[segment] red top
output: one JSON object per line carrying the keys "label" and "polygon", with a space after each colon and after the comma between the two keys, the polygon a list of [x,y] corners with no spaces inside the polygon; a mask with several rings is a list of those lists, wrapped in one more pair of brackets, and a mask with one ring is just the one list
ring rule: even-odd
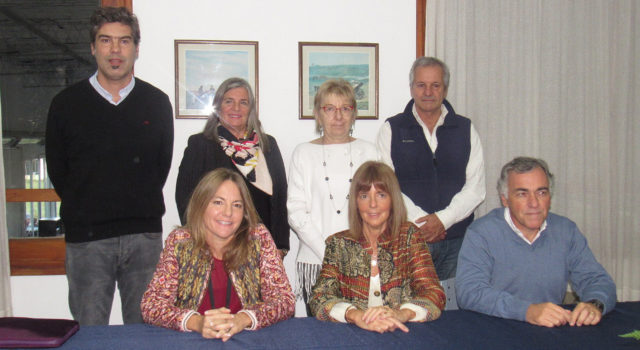
{"label": "red top", "polygon": [[[211,272],[211,284],[206,287],[200,307],[198,308],[198,312],[202,314],[207,310],[225,307],[226,301],[227,285],[228,279],[228,275],[225,269],[223,260],[214,259],[214,263]],[[229,308],[232,314],[235,314],[242,309],[242,305],[234,287],[232,284],[231,291],[231,295]],[[215,306],[212,309],[209,296],[209,286],[213,284],[213,293]]]}

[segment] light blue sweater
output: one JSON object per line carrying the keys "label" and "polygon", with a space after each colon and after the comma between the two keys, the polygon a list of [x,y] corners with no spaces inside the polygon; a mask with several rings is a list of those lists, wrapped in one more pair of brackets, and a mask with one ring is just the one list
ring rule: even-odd
{"label": "light blue sweater", "polygon": [[459,254],[456,282],[457,303],[462,308],[499,317],[524,321],[529,304],[545,302],[561,304],[566,292],[567,282],[571,282],[573,289],[584,302],[595,298],[605,304],[604,314],[615,308],[616,296],[615,284],[609,275],[596,260],[588,246],[586,239],[581,233],[575,223],[564,217],[549,213],[546,228],[535,242],[529,245],[510,228],[504,217],[504,208],[497,208],[473,223],[468,229]]}

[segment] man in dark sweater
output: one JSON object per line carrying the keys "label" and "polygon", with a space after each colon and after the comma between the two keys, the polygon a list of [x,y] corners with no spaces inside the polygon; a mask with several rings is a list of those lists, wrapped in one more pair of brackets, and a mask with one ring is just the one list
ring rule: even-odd
{"label": "man in dark sweater", "polygon": [[[377,146],[382,160],[393,168],[398,178],[408,211],[409,220],[421,226],[420,230],[429,246],[438,277],[442,282],[455,277],[457,258],[465,230],[473,219],[473,211],[484,199],[486,191],[482,147],[477,133],[470,120],[457,114],[446,99],[449,83],[449,71],[445,63],[433,57],[421,57],[415,60],[410,72],[411,99],[402,113],[390,118],[382,126],[377,137]],[[447,308],[455,308],[455,295],[448,290],[454,286],[449,281],[445,287],[447,294]]]}
{"label": "man in dark sweater", "polygon": [[146,82],[133,77],[133,67],[138,55],[140,32],[137,18],[125,8],[100,8],[91,17],[91,49],[99,69],[93,76],[67,88],[54,97],[49,110],[46,134],[46,157],[49,176],[61,200],[61,214],[66,232],[66,270],[69,287],[69,305],[73,317],[83,325],[108,324],[116,283],[121,294],[123,323],[141,323],[140,300],[153,273],[162,248],[162,217],[165,211],[162,190],[170,168],[173,148],[173,120],[171,104],[166,94]]}

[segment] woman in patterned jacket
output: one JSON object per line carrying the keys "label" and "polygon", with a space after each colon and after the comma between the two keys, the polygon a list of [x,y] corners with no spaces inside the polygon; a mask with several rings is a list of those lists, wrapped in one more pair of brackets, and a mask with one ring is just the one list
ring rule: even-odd
{"label": "woman in patterned jacket", "polygon": [[143,297],[141,305],[143,318],[147,323],[183,331],[197,331],[207,338],[220,338],[225,341],[235,334],[245,329],[258,329],[292,317],[294,312],[295,300],[281,259],[269,232],[259,221],[248,190],[241,175],[224,167],[208,173],[197,185],[189,202],[186,213],[187,222],[185,226],[175,229],[168,237],[155,273]]}
{"label": "woman in patterned jacket", "polygon": [[327,239],[322,270],[314,288],[310,306],[318,319],[357,324],[361,328],[382,333],[399,329],[409,332],[404,323],[430,321],[439,317],[445,304],[445,294],[438,280],[427,245],[418,236],[418,228],[407,220],[399,184],[391,168],[382,163],[370,161],[365,163],[356,171],[350,188],[349,211],[349,229],[335,234]]}

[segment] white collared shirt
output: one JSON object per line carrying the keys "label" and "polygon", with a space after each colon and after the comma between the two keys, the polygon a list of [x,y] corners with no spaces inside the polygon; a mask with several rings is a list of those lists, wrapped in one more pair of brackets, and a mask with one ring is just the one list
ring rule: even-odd
{"label": "white collared shirt", "polygon": [[113,100],[113,95],[101,86],[97,79],[98,71],[88,79],[90,83],[97,92],[109,102],[114,105],[117,105],[123,101],[133,89],[135,84],[135,78],[132,76],[130,83],[122,89],[119,92],[120,99],[117,102]]}
{"label": "white collared shirt", "polygon": [[[454,195],[447,207],[435,213],[447,230],[454,224],[467,218],[484,199],[486,193],[484,164],[482,147],[479,136],[472,122],[470,128],[470,152],[466,170],[466,182],[460,191]],[[391,146],[392,130],[388,120],[380,127],[376,142],[380,159],[394,170],[393,162],[391,158]],[[427,127],[420,118],[414,104],[411,112],[422,129],[431,151],[435,154],[438,144],[436,133],[437,128],[443,125],[448,111],[445,105],[441,105],[441,114],[431,134]],[[413,222],[429,213],[413,203],[409,197],[403,194],[403,198],[407,209],[408,219]]]}
{"label": "white collared shirt", "polygon": [[547,225],[547,222],[545,218],[545,220],[541,226],[539,230],[531,241],[528,240],[521,231],[517,228],[513,222],[511,217],[509,208],[505,207],[504,213],[504,217],[506,221],[513,231],[528,244],[531,245],[540,237],[541,232],[545,230]]}
{"label": "white collared shirt", "polygon": [[429,132],[429,129],[419,116],[414,102],[412,109],[413,116],[416,120],[423,130],[425,137],[430,148],[433,154],[435,154],[438,145],[438,141],[436,136],[436,132],[438,128],[444,124],[444,120],[446,115],[447,115],[448,111],[444,104],[441,105],[441,112],[439,117],[434,127],[432,132]]}

